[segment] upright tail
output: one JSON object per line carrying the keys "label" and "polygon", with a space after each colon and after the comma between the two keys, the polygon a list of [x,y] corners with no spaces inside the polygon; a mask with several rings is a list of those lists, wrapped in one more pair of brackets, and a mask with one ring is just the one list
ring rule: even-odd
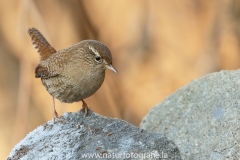
{"label": "upright tail", "polygon": [[48,42],[44,37],[37,29],[33,28],[29,28],[28,31],[29,34],[31,38],[32,42],[33,45],[36,50],[39,54],[40,58],[40,61],[47,59],[50,55],[56,53],[56,51]]}

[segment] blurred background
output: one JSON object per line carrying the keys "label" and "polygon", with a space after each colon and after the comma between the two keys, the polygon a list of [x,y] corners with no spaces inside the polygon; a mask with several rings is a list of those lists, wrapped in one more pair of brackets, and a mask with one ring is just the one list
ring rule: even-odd
{"label": "blurred background", "polygon": [[[38,62],[38,54],[32,46],[30,38],[27,32],[28,28],[34,27],[40,30],[54,48],[58,50],[68,47],[85,39],[96,39],[107,45],[113,55],[113,63],[119,72],[119,76],[108,70],[105,81],[100,89],[92,96],[86,99],[87,104],[97,113],[105,116],[123,119],[138,126],[143,116],[154,106],[179,88],[187,84],[192,80],[213,72],[224,70],[234,70],[239,68],[240,54],[240,0],[213,0],[209,1],[201,0],[173,0],[169,1],[163,0],[117,0],[113,1],[109,0],[50,0],[0,0],[0,149],[0,159],[5,159],[14,145],[15,145],[31,131],[38,126],[52,119],[51,98],[41,83],[40,79],[35,79],[34,70]],[[57,110],[60,116],[65,112],[75,112],[81,108],[82,103],[64,104],[56,100]]]}

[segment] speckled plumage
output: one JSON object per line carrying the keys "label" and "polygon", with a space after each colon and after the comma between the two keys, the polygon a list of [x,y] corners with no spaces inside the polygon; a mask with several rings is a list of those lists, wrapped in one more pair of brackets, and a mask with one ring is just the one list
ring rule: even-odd
{"label": "speckled plumage", "polygon": [[40,61],[39,65],[35,68],[35,78],[41,78],[43,84],[48,92],[55,98],[59,99],[60,101],[68,103],[77,102],[86,98],[90,96],[96,92],[100,87],[104,81],[105,73],[105,69],[110,69],[117,73],[117,72],[112,65],[112,58],[111,53],[107,47],[101,43],[95,40],[85,40],[78,43],[68,48],[57,51],[51,46],[39,31],[34,28],[30,28],[28,32],[32,39],[32,42],[35,48],[39,53],[40,57]]}

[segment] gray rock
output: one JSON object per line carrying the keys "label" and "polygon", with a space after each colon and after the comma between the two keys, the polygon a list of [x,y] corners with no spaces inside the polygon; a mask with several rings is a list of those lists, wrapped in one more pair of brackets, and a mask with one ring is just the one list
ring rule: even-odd
{"label": "gray rock", "polygon": [[[84,159],[114,159],[114,157],[118,159],[140,159],[145,157],[147,159],[159,159],[165,156],[168,159],[181,159],[179,151],[174,143],[161,134],[147,132],[122,120],[103,117],[90,111],[85,119],[83,112],[70,113],[66,113],[55,123],[51,121],[37,128],[26,136],[20,143],[16,145],[9,155],[8,160],[23,159],[21,160],[45,159],[49,160]],[[83,155],[92,154],[92,156],[102,156],[105,158],[97,157],[82,157]],[[153,158],[154,154],[159,157]]]}
{"label": "gray rock", "polygon": [[188,85],[178,90],[152,109],[144,118],[141,123],[140,128],[150,131],[152,131],[164,134],[171,140],[173,140],[180,150],[182,158],[191,160],[194,159],[210,159],[214,160],[231,159],[240,159],[240,70],[235,71],[222,71],[217,73],[213,73],[193,81]]}

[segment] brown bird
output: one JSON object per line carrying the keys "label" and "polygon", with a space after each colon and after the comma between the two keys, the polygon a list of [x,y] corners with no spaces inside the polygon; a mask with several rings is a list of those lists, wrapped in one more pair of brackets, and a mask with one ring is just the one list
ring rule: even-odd
{"label": "brown bird", "polygon": [[69,103],[81,101],[83,103],[82,107],[85,111],[85,116],[87,115],[88,107],[84,100],[86,98],[92,95],[99,89],[102,84],[104,80],[105,74],[105,70],[109,69],[118,74],[117,70],[113,67],[112,62],[112,57],[111,53],[107,47],[99,41],[93,40],[85,40],[78,43],[68,48],[57,51],[52,47],[44,37],[38,30],[34,28],[30,28],[28,32],[32,40],[32,44],[39,54],[40,62],[35,70],[35,78],[41,78],[42,83],[45,87],[52,97],[53,117],[56,118],[58,117],[55,107],[54,98],[56,98],[62,102]]}

